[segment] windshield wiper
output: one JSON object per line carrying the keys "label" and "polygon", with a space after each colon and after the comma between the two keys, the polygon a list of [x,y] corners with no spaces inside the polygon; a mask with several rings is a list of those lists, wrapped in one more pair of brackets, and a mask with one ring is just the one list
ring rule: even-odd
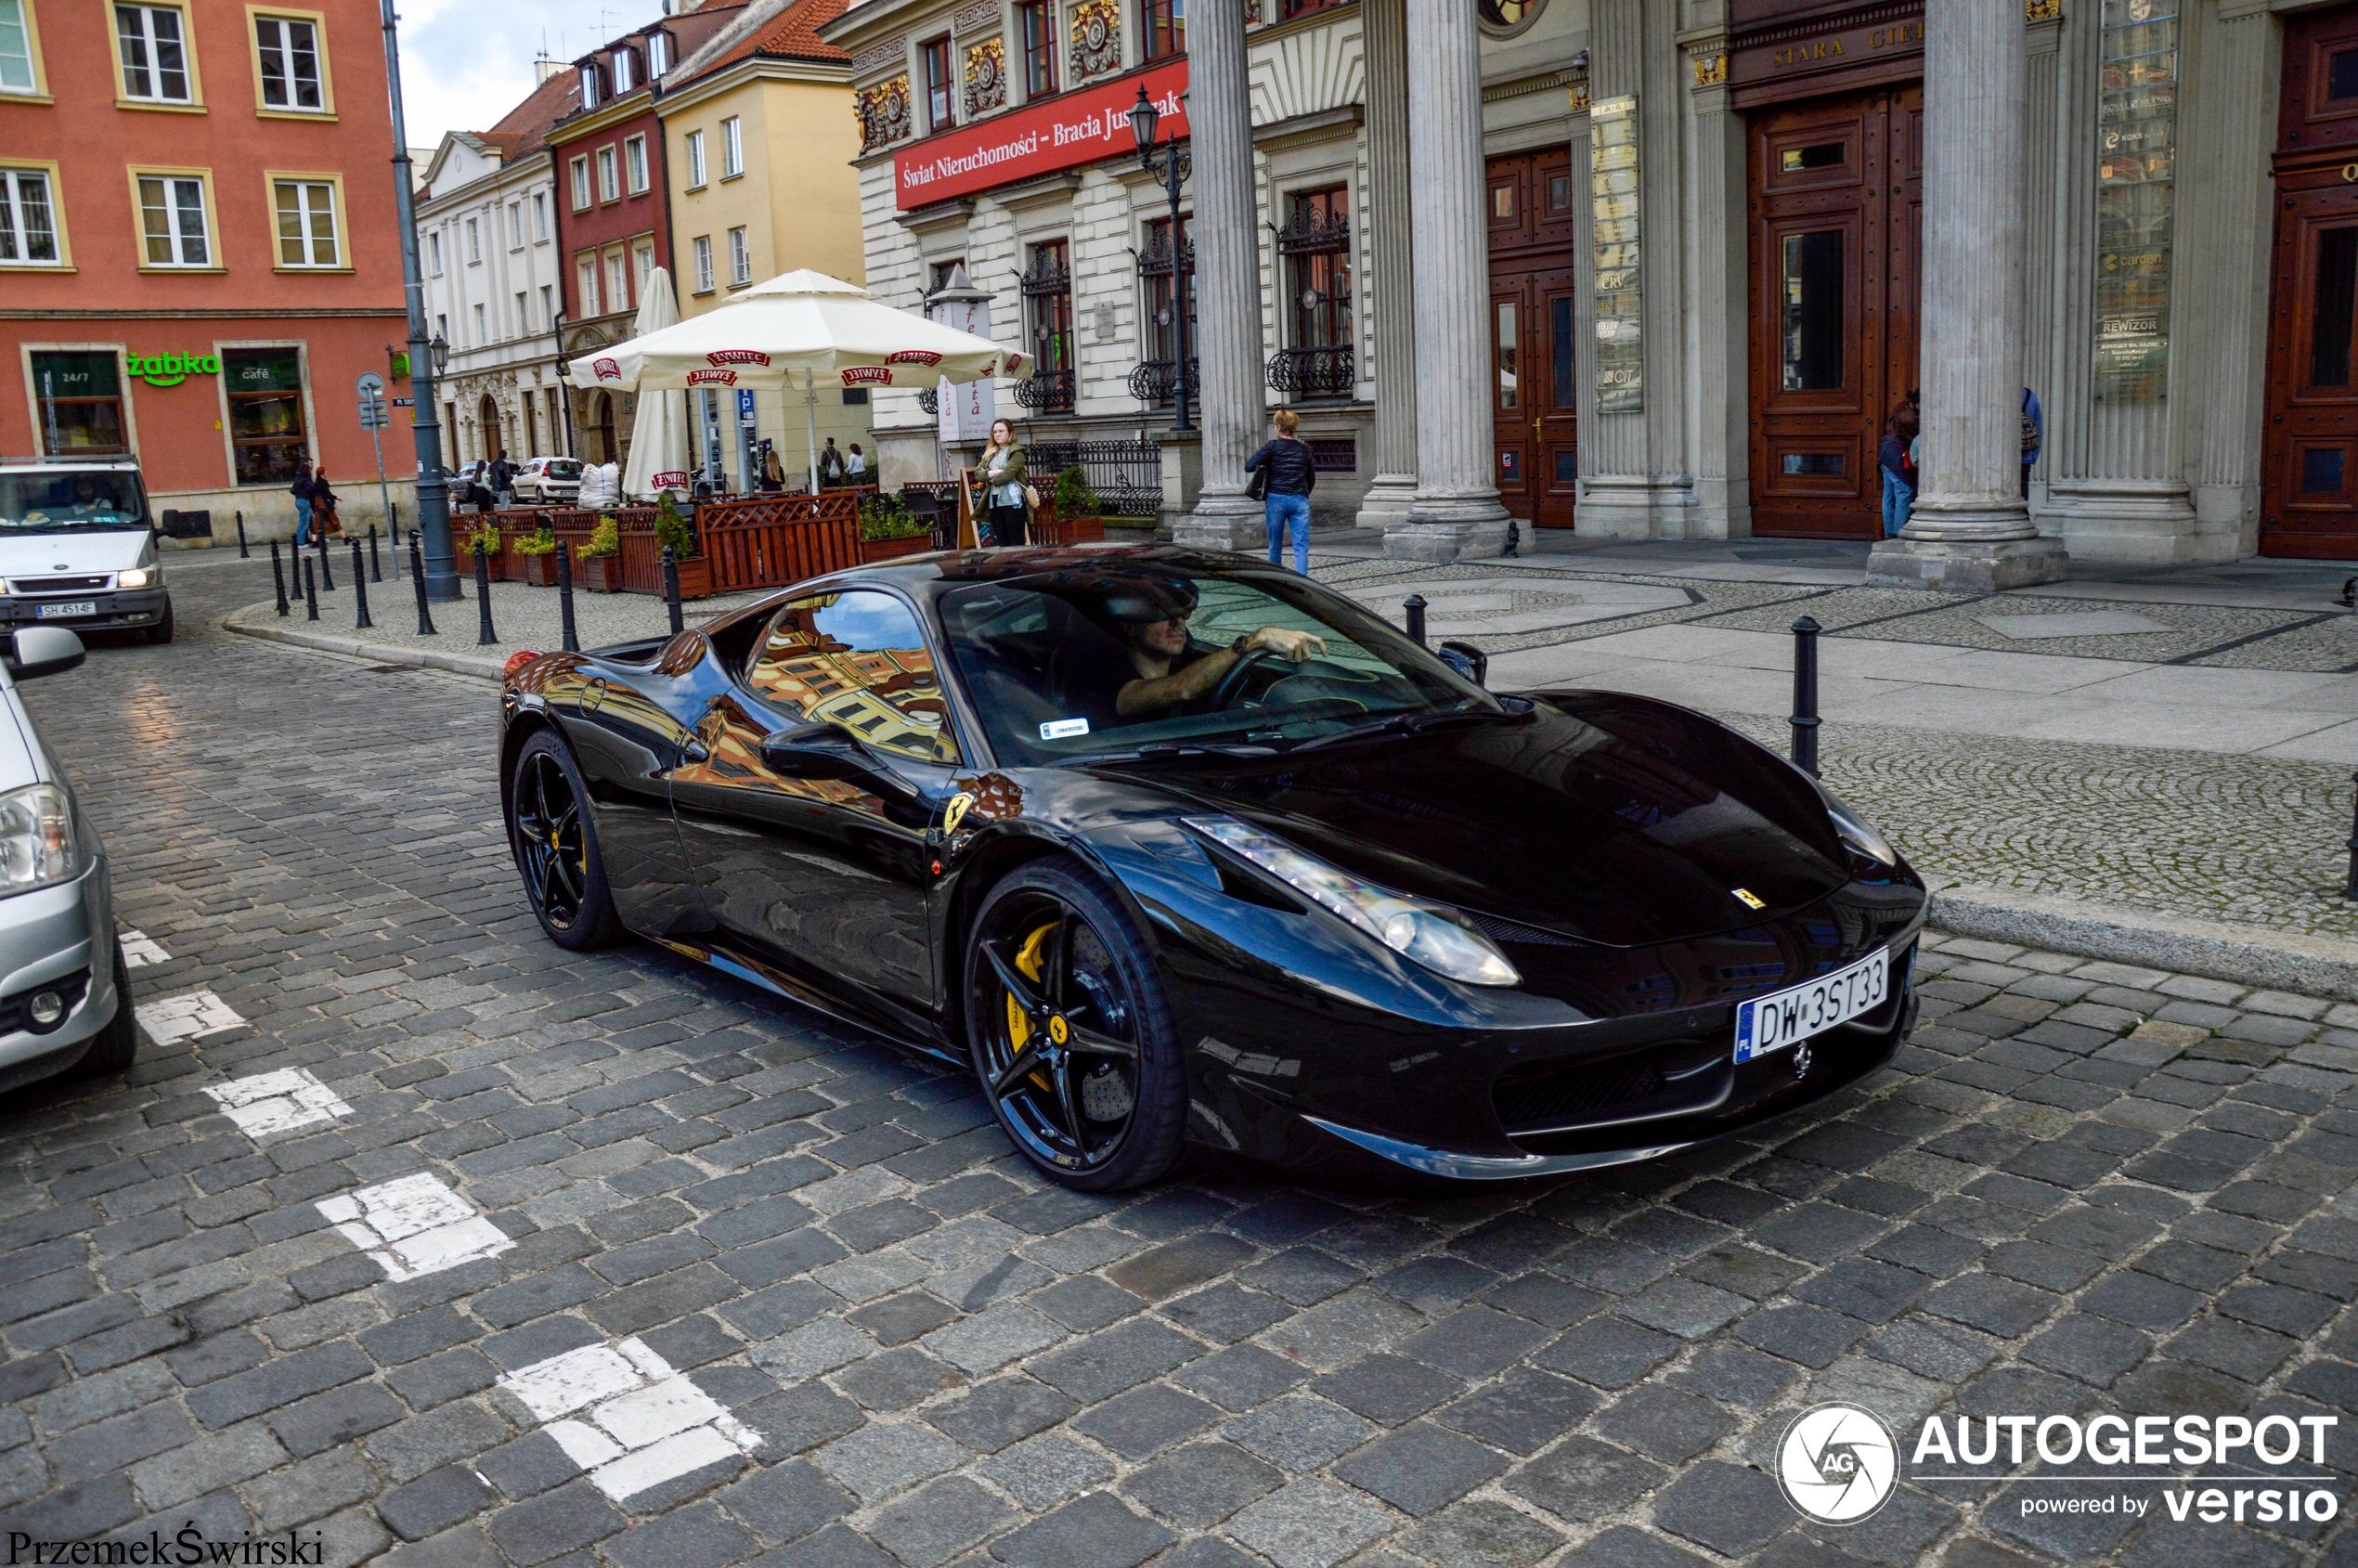
{"label": "windshield wiper", "polygon": [[1477,709],[1398,714],[1300,742],[1289,748],[1289,753],[1312,750],[1343,743],[1373,739],[1391,734],[1420,734],[1443,727],[1459,724],[1484,724],[1513,717],[1507,714]]}
{"label": "windshield wiper", "polygon": [[1095,763],[1124,761],[1199,755],[1248,758],[1265,758],[1277,754],[1271,746],[1236,743],[1158,741],[1146,744],[1131,750],[1103,754],[1078,759]]}

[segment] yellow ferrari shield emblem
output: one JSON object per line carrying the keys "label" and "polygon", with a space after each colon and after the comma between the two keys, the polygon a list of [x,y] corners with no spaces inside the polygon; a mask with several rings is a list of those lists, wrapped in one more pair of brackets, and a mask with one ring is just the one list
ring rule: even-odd
{"label": "yellow ferrari shield emblem", "polygon": [[954,833],[974,803],[975,796],[962,792],[953,796],[946,805],[942,832],[946,836]]}
{"label": "yellow ferrari shield emblem", "polygon": [[1060,1046],[1067,1043],[1069,1033],[1069,1028],[1065,1018],[1059,1015],[1051,1017],[1048,1026],[1048,1032],[1053,1042]]}
{"label": "yellow ferrari shield emblem", "polygon": [[1757,911],[1767,908],[1766,901],[1744,888],[1736,888],[1731,889],[1733,896],[1752,910]]}

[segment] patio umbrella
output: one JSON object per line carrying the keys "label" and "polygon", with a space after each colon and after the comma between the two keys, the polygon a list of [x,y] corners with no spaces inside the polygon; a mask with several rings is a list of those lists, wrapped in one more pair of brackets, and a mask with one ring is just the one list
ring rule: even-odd
{"label": "patio umbrella", "polygon": [[[664,490],[686,490],[690,486],[688,421],[685,397],[670,391],[641,387],[638,393],[629,460],[622,484],[626,494],[645,499]],[[633,323],[633,340],[674,327],[680,320],[670,277],[660,266],[650,272],[641,288],[640,304]]]}
{"label": "patio umbrella", "polygon": [[812,490],[818,489],[815,402],[819,377],[846,389],[893,386],[934,387],[943,376],[959,382],[991,376],[1022,380],[1033,373],[1032,356],[880,303],[864,288],[808,269],[790,272],[749,288],[712,311],[633,338],[570,364],[569,378],[578,388],[638,388],[644,408],[647,390],[715,385],[799,392],[805,401]]}

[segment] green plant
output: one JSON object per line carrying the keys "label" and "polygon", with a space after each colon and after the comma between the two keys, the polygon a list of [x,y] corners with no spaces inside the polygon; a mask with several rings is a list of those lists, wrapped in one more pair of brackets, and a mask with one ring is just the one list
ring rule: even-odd
{"label": "green plant", "polygon": [[607,516],[594,524],[587,543],[578,553],[584,557],[614,557],[619,554],[619,532],[617,520]]}
{"label": "green plant", "polygon": [[1103,502],[1089,485],[1085,473],[1079,465],[1065,468],[1058,475],[1055,485],[1054,502],[1059,518],[1092,517],[1101,514]]}
{"label": "green plant", "polygon": [[693,526],[679,511],[667,490],[659,499],[654,526],[659,544],[671,547],[675,559],[687,559],[696,553],[697,539]]}
{"label": "green plant", "polygon": [[551,528],[544,525],[537,533],[514,542],[513,547],[518,554],[529,556],[547,556],[555,554],[558,548],[558,541]]}
{"label": "green plant", "polygon": [[497,557],[503,548],[501,536],[498,527],[487,522],[478,521],[470,533],[466,544],[466,552],[472,554],[479,544],[487,556]]}
{"label": "green plant", "polygon": [[861,538],[864,540],[880,540],[918,537],[929,533],[929,525],[913,515],[900,497],[879,494],[866,498],[860,504]]}

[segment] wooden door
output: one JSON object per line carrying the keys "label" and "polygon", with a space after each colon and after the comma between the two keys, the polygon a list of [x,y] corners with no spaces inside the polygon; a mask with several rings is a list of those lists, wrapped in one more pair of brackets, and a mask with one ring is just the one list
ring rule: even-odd
{"label": "wooden door", "polygon": [[1539,526],[1572,527],[1577,493],[1575,282],[1572,249],[1574,191],[1567,151],[1550,149],[1490,161],[1488,210],[1491,266],[1492,395],[1496,435],[1495,476],[1503,503],[1511,514]]}
{"label": "wooden door", "polygon": [[1749,126],[1751,497],[1754,532],[1766,536],[1872,539],[1881,533],[1880,434],[1893,408],[1916,385],[1923,147],[1920,86],[1855,93],[1761,111]]}

